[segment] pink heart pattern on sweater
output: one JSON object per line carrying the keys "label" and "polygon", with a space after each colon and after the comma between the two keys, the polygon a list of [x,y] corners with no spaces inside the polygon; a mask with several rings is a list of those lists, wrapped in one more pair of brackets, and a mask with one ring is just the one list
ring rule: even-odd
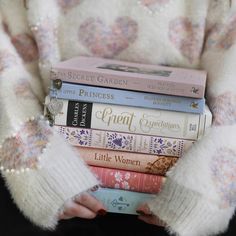
{"label": "pink heart pattern on sweater", "polygon": [[138,28],[138,24],[133,20],[129,17],[120,17],[115,20],[114,25],[108,26],[99,18],[89,18],[80,25],[79,30],[78,36],[80,41],[93,55],[103,57],[111,58],[117,55],[127,48],[136,40],[137,36]]}
{"label": "pink heart pattern on sweater", "polygon": [[22,33],[14,35],[12,35],[7,24],[8,23],[3,22],[3,26],[4,30],[9,36],[11,40],[12,43],[17,51],[19,55],[24,61],[24,62],[29,63],[38,59],[38,49],[36,43],[34,39],[30,34],[26,33]]}
{"label": "pink heart pattern on sweater", "polygon": [[17,98],[22,99],[36,99],[36,96],[34,94],[30,84],[29,81],[23,78],[21,79],[19,79],[14,87],[14,91]]}
{"label": "pink heart pattern on sweater", "polygon": [[169,39],[185,58],[187,58],[190,63],[191,63],[195,62],[193,61],[199,58],[201,54],[203,44],[204,30],[204,24],[194,23],[192,23],[188,18],[182,17],[178,17],[180,18],[173,19],[169,24]]}
{"label": "pink heart pattern on sweater", "polygon": [[233,206],[235,206],[236,202],[236,151],[228,148],[219,148],[216,153],[214,157],[212,159],[211,167],[212,175],[212,179],[215,185],[217,191],[221,198],[222,202],[220,206],[220,207],[224,209]]}
{"label": "pink heart pattern on sweater", "polygon": [[53,131],[49,125],[45,121],[43,118],[35,118],[37,119],[27,121],[23,124],[15,135],[4,140],[3,144],[0,148],[0,155],[1,157],[0,162],[0,166],[5,170],[10,170],[21,171],[24,169],[37,169],[40,163],[40,157],[44,151],[48,144],[53,134]]}
{"label": "pink heart pattern on sweater", "polygon": [[214,49],[214,48],[219,50],[221,49],[226,50],[232,47],[236,42],[236,15],[234,15],[224,24],[218,24],[214,25],[212,29],[209,32],[209,34],[206,43],[206,50],[210,49]]}
{"label": "pink heart pattern on sweater", "polygon": [[19,34],[11,37],[11,41],[15,47],[17,51],[23,60],[27,63],[34,61],[38,59],[38,51],[36,43],[33,38],[33,37],[27,34],[28,33],[22,33],[24,34]]}
{"label": "pink heart pattern on sweater", "polygon": [[236,94],[233,93],[229,91],[227,92],[222,94],[216,97],[213,97],[209,98],[210,106],[211,104],[211,109],[213,113],[213,124],[216,126],[228,125],[232,125],[236,124],[236,105],[235,107],[236,99]]}

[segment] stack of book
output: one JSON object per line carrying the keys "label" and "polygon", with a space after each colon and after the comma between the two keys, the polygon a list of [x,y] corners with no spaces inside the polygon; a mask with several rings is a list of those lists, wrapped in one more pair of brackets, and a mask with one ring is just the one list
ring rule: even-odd
{"label": "stack of book", "polygon": [[138,204],[153,198],[159,192],[164,181],[166,173],[193,144],[204,135],[207,128],[211,125],[212,115],[205,103],[204,97],[206,82],[206,75],[204,71],[153,65],[147,65],[107,59],[87,57],[78,57],[53,65],[51,72],[51,86],[50,93],[45,102],[45,114],[55,128],[68,142],[74,146],[81,156],[101,181],[101,189],[92,193],[106,205],[108,211],[131,214],[136,214],[135,210]]}

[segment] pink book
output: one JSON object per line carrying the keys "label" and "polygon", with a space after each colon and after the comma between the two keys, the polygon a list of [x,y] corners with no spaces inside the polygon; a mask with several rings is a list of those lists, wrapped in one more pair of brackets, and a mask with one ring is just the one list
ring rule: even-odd
{"label": "pink book", "polygon": [[157,193],[161,190],[162,185],[166,178],[162,176],[150,174],[141,173],[130,171],[121,170],[101,167],[91,166],[90,165],[91,170],[98,178],[101,182],[102,187],[113,188],[133,191],[140,192],[153,193]]}
{"label": "pink book", "polygon": [[92,85],[104,87],[118,88],[122,89],[156,93],[189,97],[200,98],[204,97],[206,82],[206,72],[201,70],[186,69],[180,68],[155,65],[141,64],[115,60],[91,57],[77,57],[75,58],[64,61],[52,66],[50,77],[53,80],[59,79],[58,80],[82,84]]}
{"label": "pink book", "polygon": [[125,170],[154,174],[165,176],[166,172],[177,162],[178,158],[174,157],[161,156],[145,154],[133,153],[118,151],[113,151],[101,149],[90,148],[78,147],[74,147],[79,154],[82,159],[89,165],[104,167]]}

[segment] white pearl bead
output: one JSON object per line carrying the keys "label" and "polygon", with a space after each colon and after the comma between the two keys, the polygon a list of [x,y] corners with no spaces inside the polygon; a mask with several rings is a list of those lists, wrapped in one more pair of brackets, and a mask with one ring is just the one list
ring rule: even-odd
{"label": "white pearl bead", "polygon": [[38,29],[38,27],[36,26],[32,26],[31,29],[33,31],[37,31]]}

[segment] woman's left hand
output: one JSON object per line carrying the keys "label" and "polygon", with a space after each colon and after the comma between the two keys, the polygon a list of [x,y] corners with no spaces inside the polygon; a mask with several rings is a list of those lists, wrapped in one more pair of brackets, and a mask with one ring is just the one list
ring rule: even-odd
{"label": "woman's left hand", "polygon": [[164,227],[166,226],[166,224],[151,212],[147,204],[142,204],[137,208],[136,212],[139,214],[138,219],[139,219],[149,224],[152,224],[157,226]]}

